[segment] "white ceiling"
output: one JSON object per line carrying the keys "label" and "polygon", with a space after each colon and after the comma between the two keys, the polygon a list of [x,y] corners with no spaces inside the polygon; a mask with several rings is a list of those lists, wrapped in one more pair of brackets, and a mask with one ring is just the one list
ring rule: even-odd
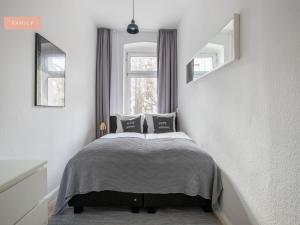
{"label": "white ceiling", "polygon": [[[185,10],[187,5],[190,0],[135,0],[135,18],[136,22],[139,26],[140,30],[145,31],[152,30],[156,30],[160,28],[176,28]],[[132,17],[132,0],[90,0],[85,2],[89,4],[91,12],[97,26],[107,27],[114,29],[125,29],[130,22]]]}

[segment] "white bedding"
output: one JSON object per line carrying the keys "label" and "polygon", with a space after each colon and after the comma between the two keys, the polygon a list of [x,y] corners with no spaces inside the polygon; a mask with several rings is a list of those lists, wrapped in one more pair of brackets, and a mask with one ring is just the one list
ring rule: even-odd
{"label": "white bedding", "polygon": [[133,138],[152,139],[171,139],[169,138],[176,139],[186,139],[191,140],[191,138],[183,132],[177,132],[159,133],[160,134],[154,133],[149,133],[145,134],[130,132],[126,132],[122,133],[111,133],[104,136],[101,138],[123,138],[121,137],[129,138],[127,137]]}
{"label": "white bedding", "polygon": [[176,138],[176,139],[180,138],[181,139],[186,139],[191,140],[191,138],[183,132],[169,132],[167,133],[150,133],[146,134],[146,139],[164,139],[166,138],[171,139],[169,138],[173,139]]}
{"label": "white bedding", "polygon": [[145,139],[145,134],[132,132],[123,132],[119,133],[111,133],[107,134],[100,138],[124,138],[122,137],[127,138],[140,138]]}

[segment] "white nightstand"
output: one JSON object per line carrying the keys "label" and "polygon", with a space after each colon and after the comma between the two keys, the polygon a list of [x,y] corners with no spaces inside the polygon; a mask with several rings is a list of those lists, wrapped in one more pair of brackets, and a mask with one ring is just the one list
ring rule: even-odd
{"label": "white nightstand", "polygon": [[48,218],[47,201],[45,197],[47,194],[47,170],[45,161],[14,160],[0,160],[0,225],[46,225],[48,222]]}

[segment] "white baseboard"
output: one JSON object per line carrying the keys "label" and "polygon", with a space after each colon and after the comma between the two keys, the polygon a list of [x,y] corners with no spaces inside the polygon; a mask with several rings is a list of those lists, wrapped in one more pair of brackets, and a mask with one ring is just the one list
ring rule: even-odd
{"label": "white baseboard", "polygon": [[53,214],[54,210],[57,199],[59,187],[57,187],[54,189],[46,195],[45,199],[46,199],[48,206],[48,220]]}
{"label": "white baseboard", "polygon": [[50,202],[56,201],[58,194],[59,187],[57,187],[54,189],[46,195],[46,199],[48,200],[48,204]]}
{"label": "white baseboard", "polygon": [[219,220],[220,220],[223,225],[233,225],[226,215],[222,212],[214,212],[214,213]]}

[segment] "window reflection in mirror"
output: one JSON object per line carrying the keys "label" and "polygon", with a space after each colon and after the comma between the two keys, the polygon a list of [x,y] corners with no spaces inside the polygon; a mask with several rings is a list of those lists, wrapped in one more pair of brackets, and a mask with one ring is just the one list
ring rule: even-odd
{"label": "window reflection in mirror", "polygon": [[35,105],[40,106],[50,106],[59,107],[65,105],[65,68],[66,54],[56,46],[40,35],[36,33],[36,81],[35,90],[36,94],[35,99]]}
{"label": "window reflection in mirror", "polygon": [[189,63],[187,65],[187,82],[198,79],[204,76],[218,68],[219,68],[233,61],[237,58],[236,51],[236,45],[235,41],[237,41],[235,32],[238,32],[236,25],[238,25],[238,16],[235,14],[234,18],[230,20],[230,22],[224,26],[222,30],[219,32],[205,44]]}

